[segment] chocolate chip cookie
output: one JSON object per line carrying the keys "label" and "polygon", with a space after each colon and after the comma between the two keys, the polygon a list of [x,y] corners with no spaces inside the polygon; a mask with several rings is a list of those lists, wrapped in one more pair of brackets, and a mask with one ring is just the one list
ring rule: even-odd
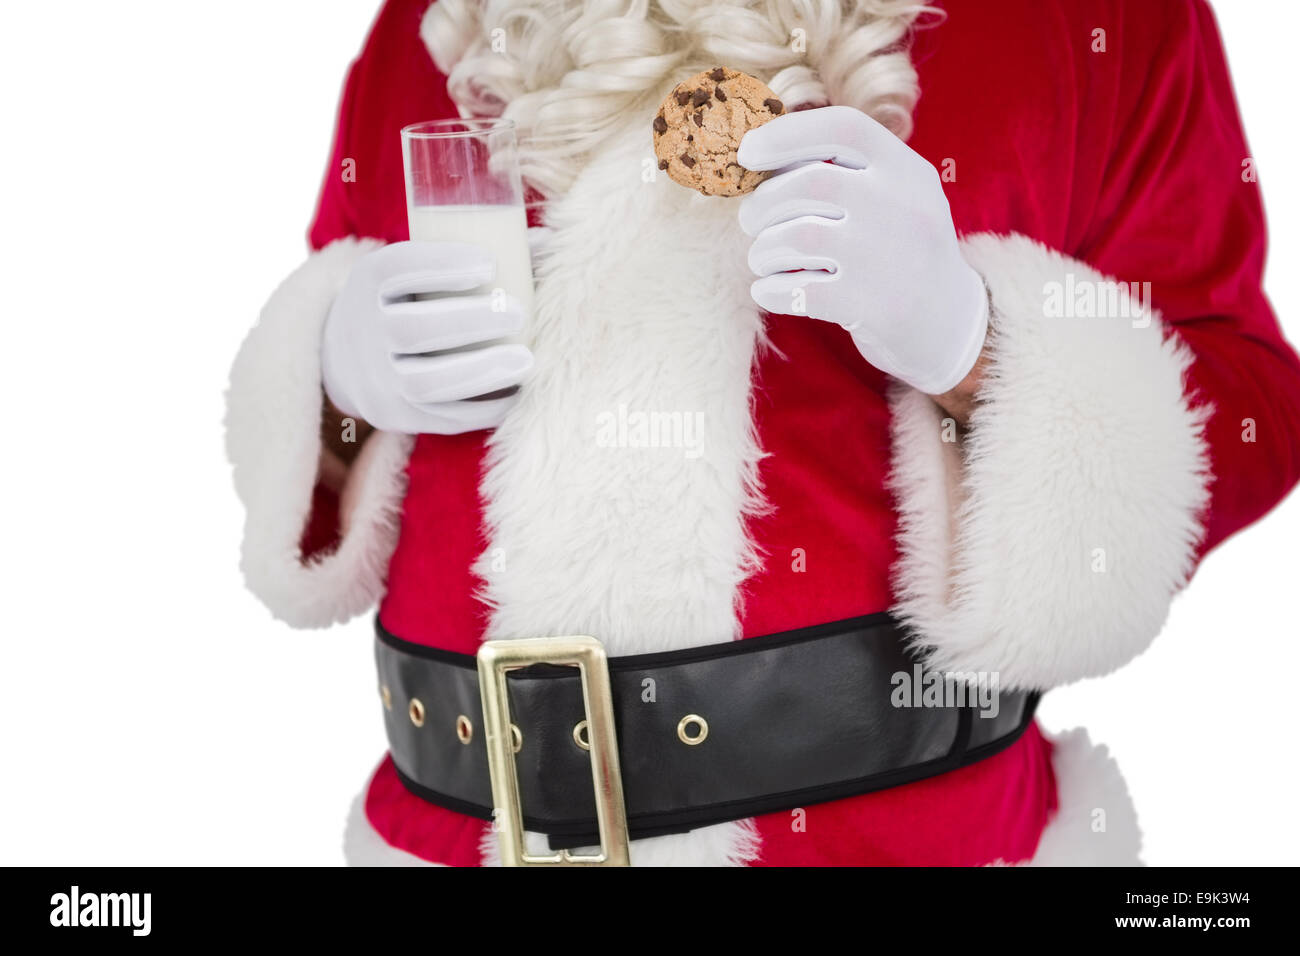
{"label": "chocolate chip cookie", "polygon": [[766,172],[747,170],[738,163],[736,155],[741,139],[748,130],[758,127],[784,112],[784,106],[767,86],[753,77],[735,70],[718,67],[694,76],[678,85],[663,102],[652,124],[655,151],[659,166],[676,182],[707,195],[734,196],[750,192],[770,174]]}

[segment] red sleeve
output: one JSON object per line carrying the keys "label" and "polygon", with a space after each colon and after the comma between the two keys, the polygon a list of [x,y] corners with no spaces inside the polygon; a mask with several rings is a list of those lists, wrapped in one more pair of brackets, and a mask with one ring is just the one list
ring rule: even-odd
{"label": "red sleeve", "polygon": [[341,543],[338,494],[318,480],[313,491],[311,508],[307,522],[299,541],[300,554],[305,558],[332,553]]}
{"label": "red sleeve", "polygon": [[[420,24],[431,0],[384,0],[361,52],[348,69],[337,117],[334,141],[309,234],[310,247],[315,251],[337,239],[349,236],[373,237],[392,242],[408,238],[400,139],[400,128],[413,123],[459,115],[446,90],[446,83],[420,38]],[[313,493],[312,509],[300,542],[304,558],[332,552],[340,542],[338,494],[319,481]]]}
{"label": "red sleeve", "polygon": [[1151,299],[1196,355],[1190,378],[1198,399],[1215,407],[1207,431],[1214,480],[1203,553],[1269,511],[1300,479],[1300,360],[1285,340],[1261,286],[1267,235],[1258,184],[1249,173],[1249,156],[1216,23],[1204,0],[1169,2],[1123,6],[1118,34],[1110,38],[1119,68],[1114,96],[1082,114],[1080,136],[1110,128],[1111,147],[1080,248],[1068,251],[1105,273],[1132,282],[1151,282]]}
{"label": "red sleeve", "polygon": [[339,109],[334,142],[309,235],[310,248],[317,249],[343,236],[365,236],[394,241],[407,239],[400,129],[413,123],[459,115],[448,94],[445,81],[420,38],[420,24],[431,0],[384,0],[360,54],[349,69]]}

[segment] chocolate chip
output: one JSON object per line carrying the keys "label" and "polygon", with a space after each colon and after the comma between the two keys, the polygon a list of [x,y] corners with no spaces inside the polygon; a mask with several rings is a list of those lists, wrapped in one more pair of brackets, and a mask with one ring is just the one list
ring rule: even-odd
{"label": "chocolate chip", "polygon": [[669,166],[668,160],[660,160],[657,167],[661,170],[667,170]]}
{"label": "chocolate chip", "polygon": [[703,122],[702,113],[698,112],[693,114],[692,115],[693,121],[697,127],[702,127]]}
{"label": "chocolate chip", "polygon": [[656,134],[661,134],[667,131],[667,124],[665,119],[661,113],[653,120],[653,128]]}
{"label": "chocolate chip", "polygon": [[710,98],[710,92],[702,87],[694,91],[691,99],[692,105],[697,107],[707,103]]}
{"label": "chocolate chip", "polygon": [[693,135],[689,134],[688,134],[687,138],[687,142],[692,142],[693,140]]}
{"label": "chocolate chip", "polygon": [[679,106],[684,106],[691,98],[691,91],[680,91],[675,94],[676,101]]}
{"label": "chocolate chip", "polygon": [[725,102],[727,98],[725,92],[720,86],[714,89],[714,93],[715,97],[721,102]]}
{"label": "chocolate chip", "polygon": [[724,80],[726,76],[726,72],[724,68],[720,67],[717,67],[708,74],[710,78],[716,82],[720,82]]}
{"label": "chocolate chip", "polygon": [[679,158],[682,163],[688,168],[693,168],[696,164],[696,160],[687,153],[683,153]]}
{"label": "chocolate chip", "polygon": [[769,109],[769,111],[775,114],[783,113],[784,107],[782,103],[779,99],[772,98],[764,99],[764,106]]}

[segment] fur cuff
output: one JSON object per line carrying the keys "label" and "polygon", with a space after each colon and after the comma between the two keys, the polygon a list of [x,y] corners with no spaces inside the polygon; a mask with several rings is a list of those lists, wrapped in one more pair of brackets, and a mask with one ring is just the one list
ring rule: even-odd
{"label": "fur cuff", "polygon": [[893,395],[893,484],[900,511],[900,553],[895,584],[899,612],[937,670],[998,673],[1002,687],[1044,688],[1110,672],[1142,652],[1162,628],[1171,599],[1193,568],[1210,475],[1202,432],[1208,408],[1191,408],[1183,389],[1191,354],[1142,301],[1088,267],[1021,236],[980,235],[963,242],[963,253],[989,285],[993,308],[988,366],[979,403],[963,440],[928,396],[903,388]]}
{"label": "fur cuff", "polygon": [[340,501],[341,543],[333,553],[304,561],[299,544],[309,514],[321,456],[320,434],[322,397],[319,354],[322,328],[330,306],[355,260],[381,243],[373,240],[343,239],[314,254],[277,289],[244,342],[232,368],[225,425],[227,454],[233,465],[236,490],[246,509],[241,566],[248,586],[277,617],[296,627],[322,627],[350,618],[371,606],[381,596],[387,563],[395,546],[411,439],[387,433],[373,433],[350,470]]}

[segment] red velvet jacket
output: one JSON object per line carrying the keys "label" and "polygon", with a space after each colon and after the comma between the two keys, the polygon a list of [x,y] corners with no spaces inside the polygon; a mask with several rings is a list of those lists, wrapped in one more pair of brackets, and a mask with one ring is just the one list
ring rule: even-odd
{"label": "red velvet jacket", "polygon": [[[1017,232],[1117,279],[1151,283],[1153,301],[1194,354],[1189,385],[1192,402],[1214,406],[1204,434],[1213,475],[1198,557],[1273,507],[1300,477],[1300,362],[1284,340],[1260,286],[1265,250],[1264,218],[1215,23],[1205,3],[1176,0],[1124,3],[1119,0],[947,0],[947,22],[918,34],[912,51],[922,89],[911,146],[941,169],[958,233]],[[744,586],[741,621],[745,638],[893,607],[899,510],[890,490],[891,409],[887,379],[861,360],[839,328],[794,317],[772,316],[767,330],[775,347],[755,368],[755,425],[765,453],[760,475],[772,510],[749,528],[767,562]],[[758,819],[762,863],[884,863],[973,864],[1030,859],[1058,803],[1049,743],[1035,728],[1012,748],[973,767],[892,790],[808,808],[806,829],[795,832],[786,813]],[[429,0],[387,0],[346,80],[333,150],[309,241],[316,250],[342,237],[407,238],[398,128],[457,113],[417,31]],[[482,637],[486,616],[470,566],[486,545],[478,504],[485,435],[419,436],[411,454],[397,546],[389,565],[381,616],[388,628],[407,639],[472,654]],[[387,842],[431,861],[478,864],[484,823],[427,804],[404,791],[387,761],[374,776],[365,805],[370,823]],[[304,551],[325,555],[338,543],[336,501],[319,487]],[[817,557],[796,576],[788,557],[796,548]],[[346,159],[355,160],[355,182],[337,174]],[[1105,51],[1093,49],[1097,29],[1105,30]],[[1254,441],[1242,440],[1246,420],[1253,421]]]}

